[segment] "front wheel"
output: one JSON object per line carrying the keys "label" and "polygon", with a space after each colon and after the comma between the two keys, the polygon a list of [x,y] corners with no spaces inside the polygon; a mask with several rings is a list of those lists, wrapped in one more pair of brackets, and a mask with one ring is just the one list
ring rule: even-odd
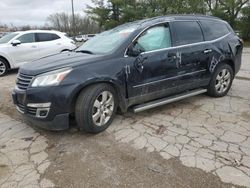
{"label": "front wheel", "polygon": [[0,77],[5,75],[6,74],[8,70],[8,66],[7,62],[3,59],[0,58]]}
{"label": "front wheel", "polygon": [[77,123],[80,130],[83,130],[90,133],[98,133],[103,131],[109,127],[109,126],[112,122],[115,116],[117,108],[117,98],[116,93],[113,87],[107,84],[98,84],[89,87],[83,90],[80,94],[76,102],[75,114]]}
{"label": "front wheel", "polygon": [[234,76],[234,72],[231,66],[223,63],[224,64],[219,64],[215,70],[212,76],[212,78],[208,87],[208,94],[213,97],[222,97],[226,95],[230,89],[233,81]]}

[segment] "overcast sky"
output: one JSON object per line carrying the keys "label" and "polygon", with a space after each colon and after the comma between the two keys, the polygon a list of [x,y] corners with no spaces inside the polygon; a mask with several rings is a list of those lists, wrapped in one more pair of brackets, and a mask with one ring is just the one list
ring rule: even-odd
{"label": "overcast sky", "polygon": [[[54,13],[61,12],[66,12],[71,13],[71,0],[0,0],[0,23],[8,24],[13,23],[13,24],[18,26],[23,25],[37,25],[41,26],[45,24],[47,16]],[[77,13],[84,14],[83,10],[86,9],[86,5],[91,3],[91,0],[74,0],[74,4],[75,12]]]}

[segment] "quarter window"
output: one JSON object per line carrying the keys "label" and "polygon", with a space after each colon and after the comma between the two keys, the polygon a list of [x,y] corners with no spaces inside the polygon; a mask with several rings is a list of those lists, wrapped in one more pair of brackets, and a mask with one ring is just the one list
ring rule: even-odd
{"label": "quarter window", "polygon": [[180,45],[184,45],[194,43],[201,42],[204,40],[200,25],[197,22],[193,21],[177,21],[172,23],[174,35],[175,37],[175,44],[176,46]]}
{"label": "quarter window", "polygon": [[33,33],[27,33],[29,34],[25,34],[17,38],[17,40],[18,40],[22,43],[31,43],[35,42],[35,34]]}
{"label": "quarter window", "polygon": [[144,52],[156,50],[166,48],[171,47],[171,40],[170,31],[168,26],[157,26],[152,28],[151,28],[146,31],[138,38],[134,48],[138,49]]}
{"label": "quarter window", "polygon": [[200,21],[200,22],[202,26],[205,38],[206,41],[213,40],[221,37],[229,33],[229,31],[225,23],[216,21],[204,20]]}
{"label": "quarter window", "polygon": [[51,33],[37,33],[37,41],[39,42],[43,42],[56,40],[60,38],[58,35]]}

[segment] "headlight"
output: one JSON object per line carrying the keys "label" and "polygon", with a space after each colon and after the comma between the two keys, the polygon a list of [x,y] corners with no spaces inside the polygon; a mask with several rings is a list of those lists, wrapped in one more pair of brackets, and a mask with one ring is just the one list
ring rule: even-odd
{"label": "headlight", "polygon": [[64,80],[64,78],[73,70],[70,68],[66,68],[68,69],[62,69],[54,71],[49,72],[38,76],[34,79],[31,85],[31,87],[38,87],[51,86],[55,86],[60,84],[60,82]]}

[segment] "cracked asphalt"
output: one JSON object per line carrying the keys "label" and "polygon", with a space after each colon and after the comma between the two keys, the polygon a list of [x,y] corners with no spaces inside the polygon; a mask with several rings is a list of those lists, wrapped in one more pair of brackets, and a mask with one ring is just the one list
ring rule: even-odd
{"label": "cracked asphalt", "polygon": [[61,132],[51,132],[38,129],[24,121],[11,102],[10,93],[15,83],[16,71],[12,71],[8,76],[0,78],[0,187],[114,187],[241,187],[250,187],[250,49],[244,49],[242,68],[234,81],[232,88],[227,96],[222,98],[212,98],[205,95],[201,95],[136,114],[128,113],[118,116],[108,130],[98,135],[90,135],[78,132],[74,126],[69,130]]}
{"label": "cracked asphalt", "polygon": [[6,115],[0,114],[0,179],[0,184],[1,188],[28,187],[34,188],[37,187],[51,187],[55,185],[52,182],[46,178],[40,179],[42,174],[43,174],[50,164],[50,162],[48,159],[48,154],[44,151],[47,147],[47,139],[31,128],[25,124],[18,121],[12,119]]}

